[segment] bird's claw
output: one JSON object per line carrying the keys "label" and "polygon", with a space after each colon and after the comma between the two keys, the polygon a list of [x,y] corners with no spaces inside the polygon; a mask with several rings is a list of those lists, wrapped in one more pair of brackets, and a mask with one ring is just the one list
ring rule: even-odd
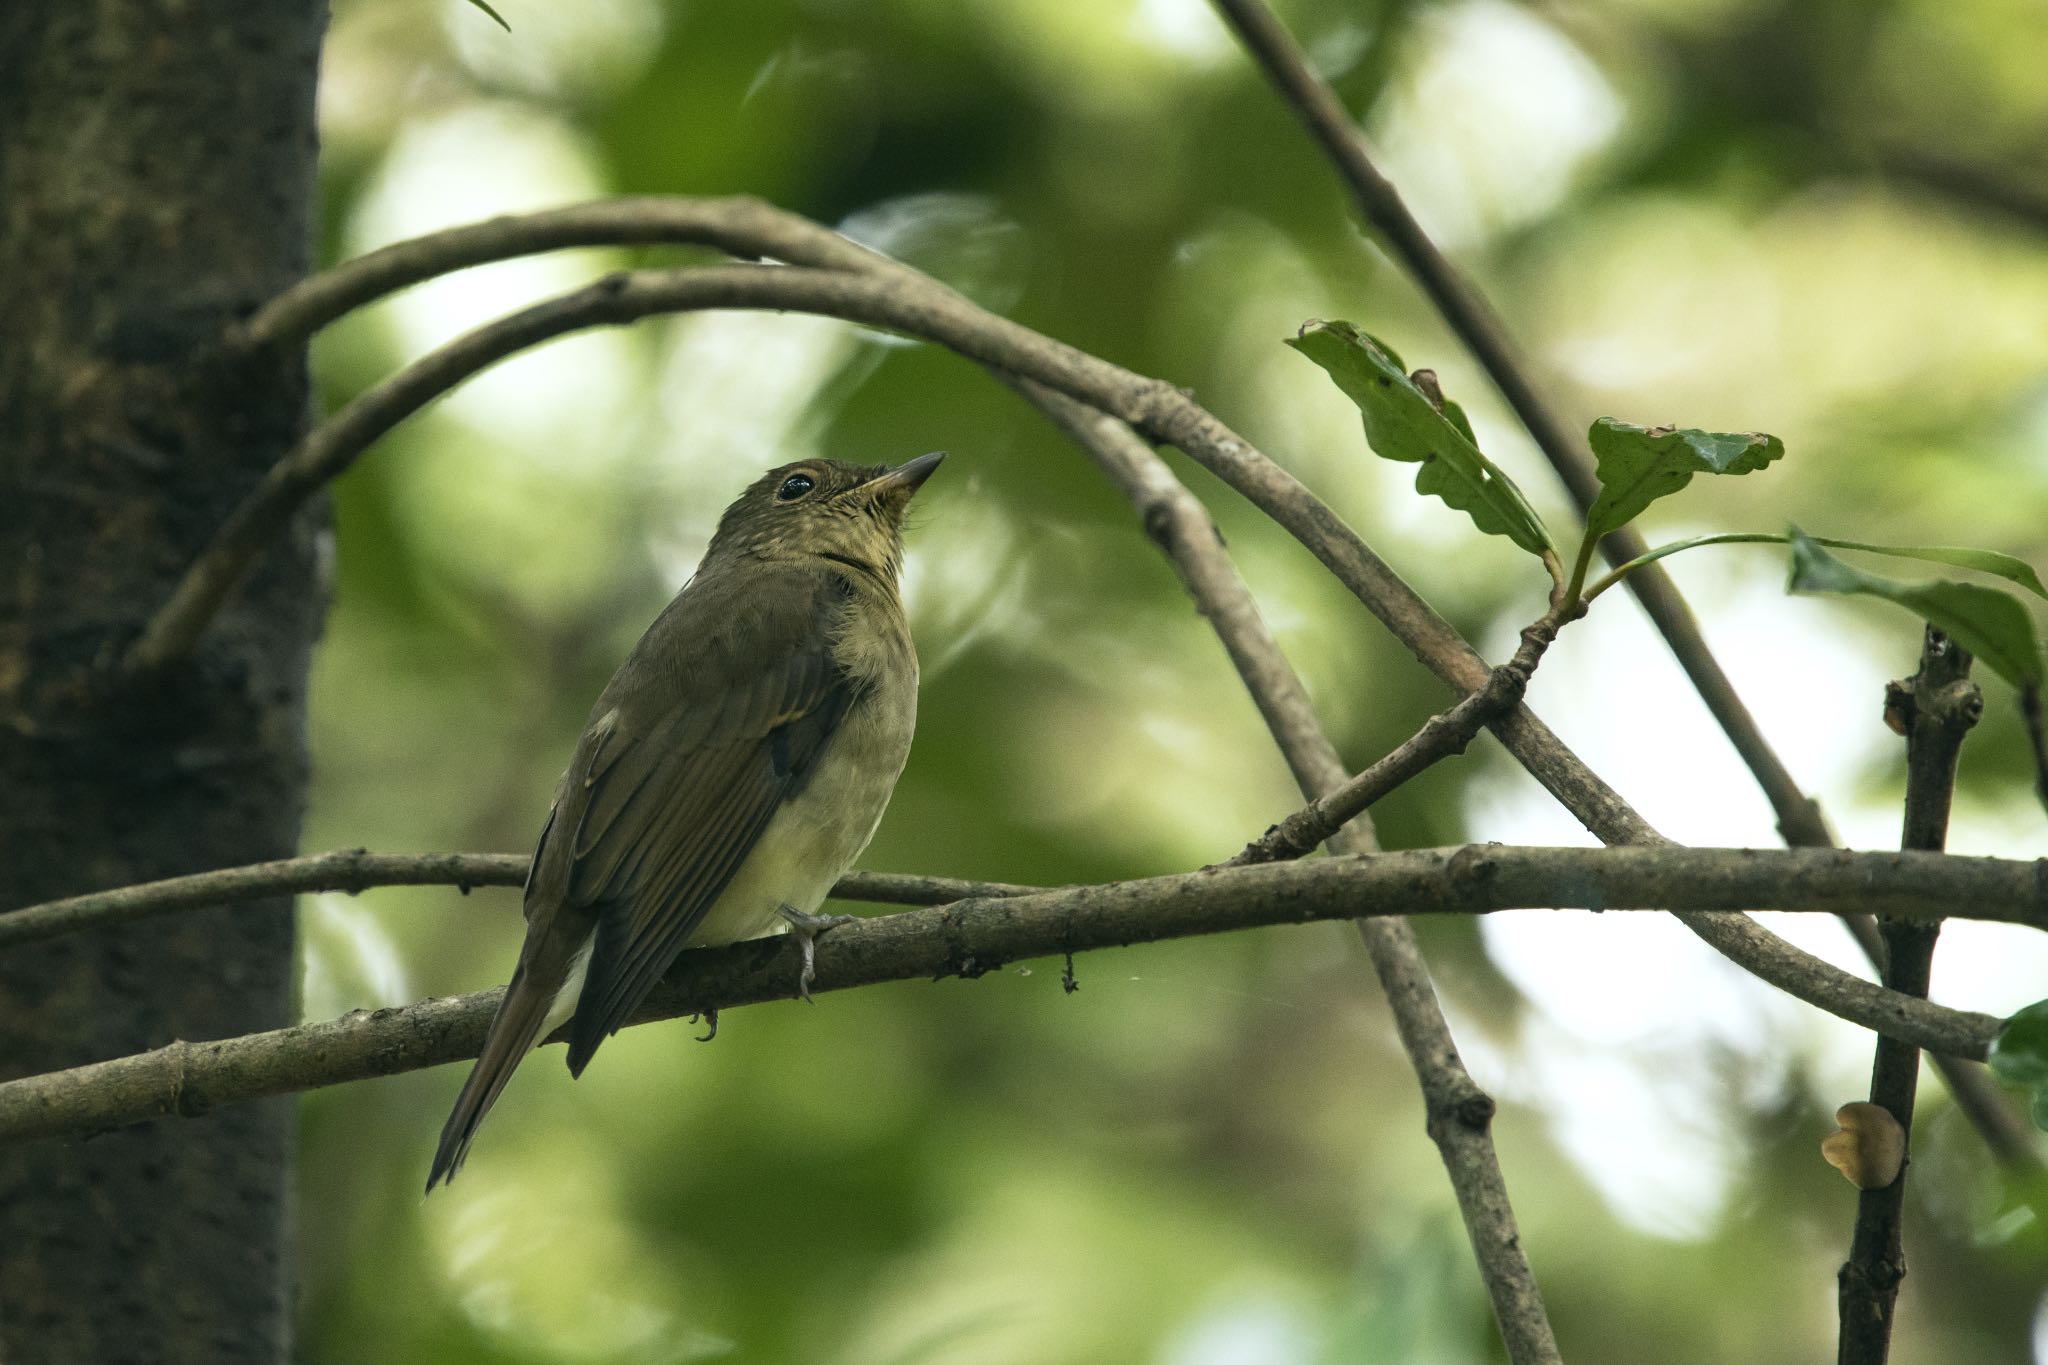
{"label": "bird's claw", "polygon": [[695,1040],[706,1044],[714,1039],[718,1033],[719,1011],[715,1009],[708,1009],[689,1016],[690,1022],[695,1023],[701,1019],[707,1026],[707,1032]]}
{"label": "bird's claw", "polygon": [[789,933],[799,941],[802,955],[802,967],[799,980],[799,996],[807,1002],[813,1003],[809,987],[815,977],[815,940],[830,929],[855,922],[857,916],[845,915],[814,915],[799,911],[787,905],[781,905],[778,912],[790,925]]}

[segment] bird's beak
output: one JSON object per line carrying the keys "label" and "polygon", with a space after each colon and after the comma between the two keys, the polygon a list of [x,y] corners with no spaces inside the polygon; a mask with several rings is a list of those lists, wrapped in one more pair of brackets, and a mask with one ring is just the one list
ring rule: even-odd
{"label": "bird's beak", "polygon": [[879,500],[900,506],[910,498],[945,458],[945,452],[933,452],[908,461],[870,481],[867,486]]}

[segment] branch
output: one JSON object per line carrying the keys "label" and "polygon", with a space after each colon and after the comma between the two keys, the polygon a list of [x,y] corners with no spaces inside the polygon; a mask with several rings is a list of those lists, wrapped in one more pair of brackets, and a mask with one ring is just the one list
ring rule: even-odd
{"label": "branch", "polygon": [[[1249,866],[970,900],[865,920],[819,939],[814,992],[921,977],[981,975],[1019,960],[1151,941],[1318,920],[1558,907],[1834,910],[1853,904],[1929,921],[1962,904],[1976,917],[2048,927],[2048,896],[2037,863],[1919,853],[1676,848],[1560,849],[1475,846]],[[499,992],[491,991],[222,1041],[172,1044],[152,1052],[0,1084],[0,1139],[93,1131],[172,1114],[195,1115],[222,1104],[414,1069],[474,1056]],[[637,1021],[795,996],[799,949],[782,937],[684,954]],[[1909,1000],[1887,1027],[1921,1045],[1980,1059],[2003,1023],[1995,1017]]]}
{"label": "branch", "polygon": [[[1213,0],[1217,8],[1336,169],[1362,215],[1387,240],[1439,312],[1480,363],[1568,489],[1583,516],[1599,492],[1597,477],[1578,443],[1536,391],[1502,323],[1477,290],[1451,265],[1412,216],[1395,187],[1378,171],[1346,109],[1262,0]],[[1627,583],[1771,802],[1786,841],[1795,845],[1828,846],[1833,841],[1817,803],[1805,794],[1770,745],[1705,642],[1697,622],[1662,567],[1653,563],[1630,573]],[[1648,551],[1639,533],[1625,527],[1603,538],[1602,549],[1610,564],[1621,565]]]}
{"label": "branch", "polygon": [[[1377,170],[1349,113],[1262,0],[1215,0],[1216,6],[1338,172],[1363,217],[1382,234],[1451,327],[1480,362],[1585,513],[1598,493],[1597,480],[1582,451],[1531,383],[1502,324],[1475,288],[1456,271],[1414,219],[1394,186]],[[1690,610],[1661,566],[1649,565],[1630,574],[1627,582],[1774,808],[1781,836],[1792,846],[1831,847],[1835,842],[1817,802],[1806,795],[1776,753],[1709,649]],[[1939,1059],[1937,1066],[1964,1111],[2002,1160],[2027,1170],[2043,1165],[2031,1131],[1985,1074]],[[1602,540],[1608,562],[1623,565],[1647,552],[1639,533],[1625,527]],[[1867,916],[1848,914],[1844,924],[1876,966],[1885,961],[1879,933]],[[2031,714],[2041,801],[2048,808],[2048,739],[2042,739],[2036,696]],[[1703,938],[1730,954],[1757,951],[1753,935],[1708,927]],[[1777,985],[1794,979],[1787,963],[1785,973]]]}
{"label": "branch", "polygon": [[1304,857],[1366,809],[1438,761],[1463,751],[1482,728],[1520,701],[1534,669],[1561,626],[1558,620],[1548,615],[1522,632],[1522,644],[1508,664],[1494,670],[1486,685],[1428,721],[1413,736],[1346,783],[1274,825],[1227,862],[1228,867]]}
{"label": "branch", "polygon": [[[1908,685],[1892,684],[1886,715],[1902,714],[1908,725],[1908,774],[1902,848],[1938,851],[1944,847],[1961,745],[1982,714],[1982,694],[1968,676],[1972,658],[1930,625],[1925,630],[1919,670]],[[1886,1186],[1861,1190],[1850,1256],[1838,1274],[1839,1341],[1837,1365],[1884,1365],[1889,1349],[1898,1288],[1906,1272],[1902,1244],[1902,1217],[1908,1164]],[[1890,919],[1880,923],[1887,958],[1883,976],[1886,987],[1913,996],[1926,997],[1940,921]],[[1905,1134],[1910,1136],[1921,1054],[1912,1044],[1879,1036],[1875,1050],[1869,1102],[1889,1111]]]}
{"label": "branch", "polygon": [[[526,855],[471,853],[377,854],[359,848],[200,873],[107,890],[0,913],[0,949],[102,926],[126,923],[183,910],[311,892],[336,891],[356,894],[373,887],[405,885],[453,885],[466,895],[471,888],[523,886],[530,860]],[[838,899],[883,904],[922,905],[1026,893],[1042,889],[1002,883],[852,871],[831,892]]]}
{"label": "branch", "polygon": [[[1364,810],[1374,778],[1390,789],[1432,760],[1407,763],[1398,750],[1349,785],[1341,759],[1315,717],[1305,689],[1266,626],[1246,585],[1237,573],[1206,510],[1127,424],[1029,381],[1009,381],[1078,443],[1126,495],[1219,637],[1316,816],[1292,816],[1283,826],[1311,818],[1339,852],[1364,853],[1376,848],[1369,823],[1344,823]],[[1356,924],[1387,998],[1424,1100],[1428,1132],[1440,1152],[1503,1337],[1512,1360],[1537,1362],[1557,1359],[1553,1336],[1517,1227],[1489,1132],[1494,1103],[1466,1071],[1432,988],[1418,945],[1405,921],[1360,919]],[[1460,706],[1476,725],[1520,697],[1494,698],[1512,675],[1499,672]]]}
{"label": "branch", "polygon": [[348,312],[423,281],[482,264],[566,248],[647,245],[695,245],[715,248],[737,258],[777,260],[827,268],[862,269],[884,259],[838,234],[751,197],[706,198],[649,196],[614,198],[520,215],[507,215],[446,229],[381,248],[304,279],[259,309],[241,327],[237,342],[249,350],[296,346]]}
{"label": "branch", "polygon": [[1126,422],[1037,382],[997,370],[993,372],[1020,393],[1088,454],[1131,503],[1148,538],[1164,553],[1226,651],[1297,782],[1307,793],[1326,769],[1316,755],[1326,754],[1332,764],[1339,762],[1320,725],[1303,684],[1280,649],[1228,555],[1219,532],[1204,505],[1178,479],[1163,460]]}
{"label": "branch", "polygon": [[[182,657],[273,522],[358,454],[370,438],[451,384],[514,350],[581,327],[692,308],[735,307],[809,312],[897,330],[935,342],[983,364],[1040,382],[1184,451],[1224,480],[1301,542],[1426,666],[1461,693],[1481,688],[1491,672],[1469,645],[1309,489],[1177,388],[1136,374],[992,314],[902,266],[869,276],[795,267],[728,266],[614,275],[464,335],[357,399],[279,465],[216,537],[125,659],[129,677],[143,676]],[[1885,993],[1739,918],[1691,914],[1680,921],[1745,969],[1823,1008],[1851,1017],[1884,1015]],[[1604,842],[1661,841],[1662,837],[1523,706],[1490,725],[1517,760]],[[1328,785],[1343,780],[1339,764]]]}

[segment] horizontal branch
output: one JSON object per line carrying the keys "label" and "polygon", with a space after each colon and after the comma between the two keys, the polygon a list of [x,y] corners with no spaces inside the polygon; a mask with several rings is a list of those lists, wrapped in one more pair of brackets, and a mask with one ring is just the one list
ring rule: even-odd
{"label": "horizontal branch", "polygon": [[[374,886],[447,885],[466,893],[473,887],[523,887],[530,859],[524,854],[458,853],[377,854],[353,849],[211,871],[101,891],[0,913],[0,948],[194,908],[315,892],[359,893]],[[844,876],[831,892],[837,899],[878,904],[934,905],[975,897],[986,898],[1022,894],[1044,889],[1003,883],[856,871]]]}
{"label": "horizontal branch", "polygon": [[[825,935],[818,943],[813,993],[912,978],[976,976],[1024,959],[1263,926],[1359,917],[1488,912],[1510,908],[1839,910],[1852,906],[1929,921],[1962,905],[1975,917],[2048,927],[2048,879],[2040,863],[1926,854],[1673,848],[1558,849],[1476,846],[1248,866],[956,902],[862,921]],[[0,1139],[95,1131],[172,1114],[191,1116],[233,1102],[415,1069],[474,1056],[499,993],[491,991],[226,1040],[172,1044],[157,1051],[0,1084]],[[637,1022],[795,996],[799,949],[784,939],[685,953]],[[1863,1023],[1932,1050],[1981,1059],[2002,1021],[1899,996],[1894,1007]]]}

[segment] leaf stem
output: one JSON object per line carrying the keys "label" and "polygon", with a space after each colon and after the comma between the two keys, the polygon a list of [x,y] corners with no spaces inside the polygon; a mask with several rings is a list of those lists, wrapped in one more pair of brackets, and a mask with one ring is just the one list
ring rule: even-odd
{"label": "leaf stem", "polygon": [[[1564,606],[1576,606],[1582,601],[1581,593],[1589,570],[1591,560],[1598,544],[1598,539],[1589,529],[1583,536],[1564,595]],[[1617,569],[1609,578],[1617,576],[1624,570]],[[1587,594],[1582,600],[1589,602],[1593,594]],[[1650,555],[1634,562],[1646,562]]]}
{"label": "leaf stem", "polygon": [[[1744,543],[1789,543],[1789,536],[1777,533],[1724,533],[1679,541],[1657,547],[1616,567],[1593,584],[1584,594],[1584,600],[1589,603],[1622,580],[1631,571],[1680,551],[1707,545]],[[1582,566],[1586,557],[1582,555]]]}

